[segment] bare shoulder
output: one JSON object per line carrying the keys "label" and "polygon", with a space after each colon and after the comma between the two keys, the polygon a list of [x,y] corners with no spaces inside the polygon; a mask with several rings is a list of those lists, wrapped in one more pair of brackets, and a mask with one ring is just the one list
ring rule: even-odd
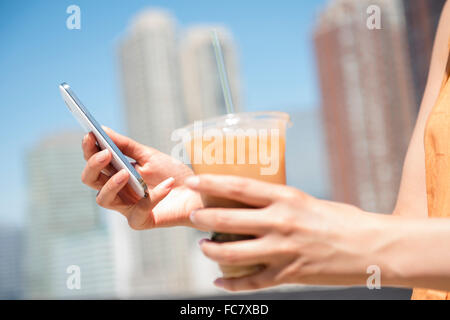
{"label": "bare shoulder", "polygon": [[428,216],[427,215],[426,178],[424,144],[423,142],[426,124],[428,118],[438,98],[445,75],[449,56],[450,24],[450,0],[447,0],[442,12],[433,48],[432,56],[427,83],[416,124],[404,164],[402,178],[396,206],[394,214],[398,215],[422,217]]}
{"label": "bare shoulder", "polygon": [[424,102],[421,109],[421,113],[428,114],[430,111],[439,93],[442,82],[444,78],[449,56],[450,34],[450,0],[447,0],[442,12],[435,40],[430,68],[428,78],[427,87],[424,98]]}
{"label": "bare shoulder", "polygon": [[[442,49],[447,57],[448,57],[448,53],[450,42],[450,0],[447,0],[445,4],[441,15],[437,33],[436,38],[436,44],[437,48],[442,48]],[[442,47],[439,45],[441,44],[437,42],[442,42]]]}
{"label": "bare shoulder", "polygon": [[[442,17],[444,17],[444,16],[448,18],[450,17],[450,0],[447,0],[444,6],[444,8],[442,13]],[[450,24],[450,22],[448,19],[444,22],[448,25]]]}

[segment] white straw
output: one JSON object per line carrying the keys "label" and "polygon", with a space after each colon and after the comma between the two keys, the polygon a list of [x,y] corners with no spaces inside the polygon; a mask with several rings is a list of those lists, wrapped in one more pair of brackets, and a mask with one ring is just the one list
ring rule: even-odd
{"label": "white straw", "polygon": [[224,60],[220,43],[216,28],[212,32],[213,38],[213,42],[218,70],[225,102],[227,111],[229,114],[234,113],[234,108],[228,79],[227,74],[225,67]]}

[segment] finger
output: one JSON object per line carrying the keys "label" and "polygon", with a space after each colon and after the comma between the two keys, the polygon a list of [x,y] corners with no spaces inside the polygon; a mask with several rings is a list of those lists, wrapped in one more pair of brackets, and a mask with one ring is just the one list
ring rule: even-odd
{"label": "finger", "polygon": [[241,291],[256,290],[278,285],[282,284],[275,280],[276,276],[279,271],[276,267],[268,267],[253,275],[248,276],[240,278],[234,278],[230,279],[220,278],[213,283],[217,286],[229,291]]}
{"label": "finger", "polygon": [[99,205],[105,208],[119,210],[125,205],[118,195],[119,191],[127,184],[129,177],[128,172],[124,169],[123,169],[117,173],[107,181],[98,194],[96,200]]}
{"label": "finger", "polygon": [[150,193],[150,197],[152,205],[152,207],[156,206],[171,190],[175,180],[173,177],[170,177],[165,180],[152,189]]}
{"label": "finger", "polygon": [[94,134],[91,132],[84,136],[82,143],[82,147],[84,158],[86,161],[90,159],[95,153],[99,152],[99,148],[96,144],[96,140]]}
{"label": "finger", "polygon": [[101,173],[106,168],[111,160],[111,153],[107,150],[103,150],[90,157],[82,173],[81,179],[83,183],[97,190],[98,190],[108,181],[108,177]]}
{"label": "finger", "polygon": [[[100,150],[97,144],[96,143],[96,139],[93,133],[91,131],[90,133],[84,136],[82,144],[83,154],[85,160],[88,161],[94,154],[99,152]],[[116,170],[115,170],[111,164],[110,164],[101,171],[107,176],[111,176],[118,171]]]}
{"label": "finger", "polygon": [[151,155],[151,151],[157,151],[154,149],[152,149],[145,146],[128,137],[124,136],[105,126],[101,126],[104,130],[117,146],[124,154],[134,159],[139,163],[145,159],[150,155]]}
{"label": "finger", "polygon": [[236,200],[253,206],[260,207],[267,206],[280,197],[287,187],[275,184],[272,184],[251,179],[234,176],[216,175],[208,175],[189,176],[184,182],[186,186],[196,191],[209,194],[215,196]]}
{"label": "finger", "polygon": [[248,266],[268,263],[271,256],[271,252],[269,248],[262,239],[255,239],[253,240],[247,240],[224,243],[219,243],[211,241],[203,241],[200,246],[203,253],[209,258],[220,264],[228,266]]}
{"label": "finger", "polygon": [[150,205],[148,208],[147,202],[139,202],[146,208],[141,208],[144,210],[136,210],[129,218],[129,224],[135,229],[141,230],[145,229],[149,229],[155,227],[155,226],[160,227],[164,226],[165,222],[164,219],[167,219],[163,216],[155,216],[152,211],[153,208],[163,199],[164,199],[171,190],[174,183],[174,178],[168,178],[156,186],[150,193]]}
{"label": "finger", "polygon": [[236,234],[240,234],[261,235],[267,233],[271,228],[271,224],[268,218],[259,209],[223,209],[209,208],[195,211],[191,213],[190,218],[193,224],[206,230]]}

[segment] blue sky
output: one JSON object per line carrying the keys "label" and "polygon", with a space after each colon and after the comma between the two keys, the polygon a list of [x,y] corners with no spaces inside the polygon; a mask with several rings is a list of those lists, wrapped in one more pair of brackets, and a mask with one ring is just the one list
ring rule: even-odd
{"label": "blue sky", "polygon": [[[246,110],[291,110],[315,107],[319,104],[318,88],[312,41],[312,30],[318,13],[326,1],[274,0],[231,0],[223,1],[203,0],[151,1],[129,0],[13,1],[0,1],[0,105],[2,112],[0,119],[1,145],[0,223],[22,224],[26,204],[26,178],[24,172],[26,151],[44,136],[72,128],[78,129],[78,125],[65,108],[58,91],[58,84],[64,81],[70,83],[82,100],[104,124],[124,132],[121,96],[119,85],[116,50],[118,40],[124,33],[133,15],[143,8],[152,7],[166,8],[174,14],[181,29],[187,26],[200,23],[220,23],[226,25],[233,33],[239,52],[245,106]],[[76,3],[81,9],[81,30],[67,30],[66,25],[66,7]]]}

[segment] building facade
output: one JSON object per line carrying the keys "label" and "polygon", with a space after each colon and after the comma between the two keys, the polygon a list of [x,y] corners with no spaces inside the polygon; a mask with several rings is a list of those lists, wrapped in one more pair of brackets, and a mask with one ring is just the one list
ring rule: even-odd
{"label": "building facade", "polygon": [[176,23],[174,19],[168,12],[160,10],[148,10],[140,13],[135,17],[126,35],[122,40],[119,49],[119,57],[127,126],[129,135],[140,142],[170,154],[171,144],[171,135],[174,130],[186,124],[186,119],[181,86],[178,49],[176,38]]}
{"label": "building facade", "polygon": [[[314,35],[316,53],[322,97],[322,113],[325,126],[331,174],[333,199],[354,204],[371,211],[388,213],[393,210],[398,190],[403,162],[414,123],[416,112],[414,91],[407,47],[408,48],[402,2],[398,0],[332,0],[319,18]],[[370,30],[367,26],[367,10],[370,5],[377,5],[381,10],[382,24],[381,29]]]}
{"label": "building facade", "polygon": [[[184,50],[181,54],[175,19],[167,12],[159,10],[147,10],[137,15],[133,21],[130,29],[119,47],[122,81],[125,98],[125,110],[129,135],[140,142],[170,154],[172,145],[171,138],[172,132],[192,120],[218,113],[223,109],[217,89],[216,69],[211,70],[211,48],[203,41],[198,43],[189,36],[191,40],[184,42]],[[196,262],[195,253],[197,249],[195,243],[200,234],[192,229],[183,227],[141,231],[137,232],[129,229],[129,225],[119,222],[116,226],[117,233],[124,242],[123,246],[127,259],[118,262],[121,295],[125,297],[152,297],[185,296],[195,293],[204,288],[195,269]],[[191,85],[196,88],[186,100],[184,85]],[[201,70],[199,59],[209,58],[206,70]],[[231,45],[225,43],[226,56],[231,58]],[[181,55],[190,66],[181,67]],[[206,277],[204,272],[202,280],[210,282],[214,279]],[[201,80],[196,76],[207,77]]]}
{"label": "building facade", "polygon": [[214,48],[212,44],[212,31],[216,28],[222,49],[224,60],[235,112],[239,112],[241,104],[241,99],[237,57],[234,42],[230,33],[226,28],[215,26],[196,26],[188,29],[182,36],[180,50],[183,90],[187,117],[189,123],[222,115],[227,113],[225,101],[223,94],[217,66]]}
{"label": "building facade", "polygon": [[[116,297],[115,288],[114,251],[112,237],[106,216],[95,202],[96,192],[81,183],[80,178],[85,162],[80,154],[80,146],[82,134],[67,132],[52,136],[43,140],[27,154],[28,200],[29,198],[26,223],[25,251],[26,255],[24,268],[25,282],[25,297],[33,299],[83,297],[87,298],[104,297]],[[72,273],[70,266],[77,266],[80,271],[80,290],[66,284]]]}
{"label": "building facade", "polygon": [[0,226],[0,300],[5,299],[19,299],[23,298],[23,230],[17,227],[3,225],[5,226]]}

